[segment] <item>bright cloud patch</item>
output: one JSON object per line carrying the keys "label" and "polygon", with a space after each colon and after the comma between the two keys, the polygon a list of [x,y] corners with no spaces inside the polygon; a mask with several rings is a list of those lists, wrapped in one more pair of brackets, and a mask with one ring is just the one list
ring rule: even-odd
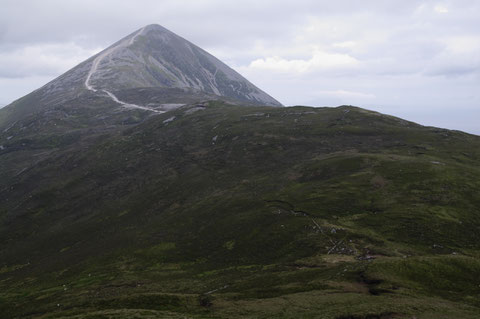
{"label": "bright cloud patch", "polygon": [[358,44],[354,41],[345,41],[343,42],[335,43],[334,42],[333,47],[338,48],[353,48]]}
{"label": "bright cloud patch", "polygon": [[433,59],[426,64],[424,71],[424,74],[438,76],[458,76],[480,72],[480,37],[476,36],[461,36],[459,37],[450,37],[443,40],[444,50],[436,55]]}
{"label": "bright cloud patch", "polygon": [[94,54],[95,51],[85,49],[73,43],[63,43],[61,44],[47,44],[27,46],[13,51],[5,52],[0,52],[0,77],[9,78],[19,78],[31,76],[44,76],[57,75],[67,70]]}
{"label": "bright cloud patch", "polygon": [[475,53],[478,57],[480,53],[480,36],[456,36],[454,37],[449,37],[445,38],[442,42],[446,44],[448,50],[454,53]]}
{"label": "bright cloud patch", "polygon": [[251,62],[249,66],[250,68],[267,70],[285,73],[303,73],[321,70],[329,70],[350,68],[358,66],[360,61],[346,54],[329,53],[316,49],[311,58],[307,60],[297,59],[286,59],[276,56],[258,59]]}
{"label": "bright cloud patch", "polygon": [[318,94],[317,95],[321,96],[336,97],[344,99],[346,98],[359,99],[373,99],[377,97],[374,94],[359,92],[348,91],[344,90],[328,90],[324,91],[320,91],[316,92]]}
{"label": "bright cloud patch", "polygon": [[450,11],[445,7],[440,5],[436,5],[438,6],[435,6],[434,11],[435,9],[435,12],[442,14],[448,13]]}

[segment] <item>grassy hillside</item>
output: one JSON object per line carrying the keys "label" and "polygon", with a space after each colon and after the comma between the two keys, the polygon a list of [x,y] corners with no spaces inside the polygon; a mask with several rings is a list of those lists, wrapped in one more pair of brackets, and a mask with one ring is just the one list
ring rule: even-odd
{"label": "grassy hillside", "polygon": [[[219,101],[189,106],[85,138],[84,130],[77,141],[53,144],[37,142],[40,137],[30,136],[35,149],[24,147],[0,155],[3,165],[0,186],[0,310],[4,318],[327,318],[477,318],[480,311],[480,196],[480,138],[465,133],[427,127],[355,107],[321,108],[294,107],[284,108],[227,106]],[[8,142],[22,144],[19,136]]]}

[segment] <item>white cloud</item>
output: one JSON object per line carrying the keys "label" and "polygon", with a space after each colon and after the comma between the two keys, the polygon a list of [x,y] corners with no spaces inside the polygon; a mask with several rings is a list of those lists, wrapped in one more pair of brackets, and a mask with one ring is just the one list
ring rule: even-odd
{"label": "white cloud", "polygon": [[358,92],[344,90],[338,89],[340,90],[333,90],[317,91],[316,93],[319,97],[323,96],[332,97],[336,97],[344,99],[374,99],[376,98],[375,94],[368,93]]}
{"label": "white cloud", "polygon": [[477,53],[480,57],[480,35],[474,35],[476,36],[468,35],[463,35],[461,36],[450,36],[445,38],[441,40],[446,46],[448,51],[455,53],[461,54],[466,53]]}
{"label": "white cloud", "polygon": [[338,48],[353,48],[357,46],[357,42],[353,41],[345,41],[343,42],[333,43],[333,47]]}
{"label": "white cloud", "polygon": [[256,59],[250,63],[249,68],[273,71],[273,72],[290,73],[303,73],[327,70],[342,70],[350,68],[354,68],[359,65],[359,61],[353,57],[347,54],[329,53],[316,48],[315,48],[310,59],[305,60],[301,59],[287,59],[277,56]]}
{"label": "white cloud", "polygon": [[434,8],[435,12],[442,14],[445,14],[449,12],[449,10],[444,6],[440,5],[436,5]]}
{"label": "white cloud", "polygon": [[475,73],[480,74],[480,36],[460,36],[458,37],[448,37],[440,41],[444,44],[444,49],[440,52],[432,59],[426,63],[425,70],[425,75],[444,76],[460,76]]}
{"label": "white cloud", "polygon": [[43,76],[58,75],[64,72],[73,66],[81,62],[92,55],[99,50],[87,50],[79,46],[72,42],[67,43],[43,44],[26,46],[12,51],[8,51],[0,52],[0,77],[9,78],[36,76]]}

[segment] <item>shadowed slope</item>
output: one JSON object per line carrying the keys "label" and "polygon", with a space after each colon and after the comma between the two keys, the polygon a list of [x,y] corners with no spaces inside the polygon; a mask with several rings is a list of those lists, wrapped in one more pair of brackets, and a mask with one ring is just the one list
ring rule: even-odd
{"label": "shadowed slope", "polygon": [[422,126],[396,118],[352,107],[324,108],[279,108],[226,106],[218,101],[186,106],[154,117],[134,127],[89,143],[86,147],[57,148],[45,161],[32,161],[26,170],[15,169],[15,174],[0,181],[0,257],[5,263],[0,272],[0,308],[19,317],[39,317],[43,314],[75,318],[116,317],[173,317],[180,314],[196,317],[363,318],[474,318],[478,311],[480,267],[478,233],[480,222],[478,193],[480,189],[480,138],[464,133]]}

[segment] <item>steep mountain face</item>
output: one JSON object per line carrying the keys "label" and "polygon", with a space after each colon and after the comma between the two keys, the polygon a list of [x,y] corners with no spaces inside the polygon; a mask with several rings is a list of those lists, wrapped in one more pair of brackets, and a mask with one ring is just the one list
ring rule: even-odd
{"label": "steep mountain face", "polygon": [[200,48],[158,25],[149,25],[135,32],[111,46],[88,61],[90,68],[85,82],[86,88],[106,89],[110,91],[116,91],[128,88],[149,87],[192,88],[203,92],[235,99],[260,105],[281,106],[280,103],[256,87],[243,77],[216,58]]}
{"label": "steep mountain face", "polygon": [[[279,102],[255,86],[221,61],[195,45],[158,25],[150,25],[140,29],[117,42],[103,51],[80,64],[39,89],[6,107],[0,113],[0,128],[21,119],[28,114],[42,112],[71,103],[72,100],[88,98],[93,100],[106,98],[111,100],[115,106],[130,109],[138,109],[158,113],[169,109],[162,106],[163,101],[161,95],[150,105],[142,105],[133,100],[121,100],[116,96],[126,89],[170,88],[175,89],[183,89],[186,93],[191,92],[209,95],[246,104],[274,106],[282,106]],[[177,104],[182,104],[181,98]]]}

